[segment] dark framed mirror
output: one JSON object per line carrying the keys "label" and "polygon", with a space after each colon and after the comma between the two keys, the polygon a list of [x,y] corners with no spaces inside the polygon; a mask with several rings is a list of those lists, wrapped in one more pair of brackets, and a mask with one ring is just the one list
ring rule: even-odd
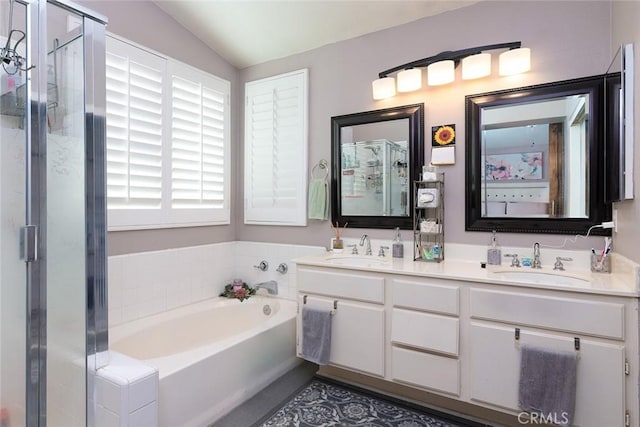
{"label": "dark framed mirror", "polygon": [[391,228],[412,229],[413,183],[419,176],[424,160],[424,104],[410,105],[332,117],[332,147],[331,214],[332,222],[355,228]]}
{"label": "dark framed mirror", "polygon": [[[577,79],[466,96],[466,230],[564,234],[583,234],[592,226],[611,219],[611,206],[605,202],[604,186],[605,178],[605,112],[606,108],[605,75]],[[610,234],[610,230],[595,228],[590,234]]]}

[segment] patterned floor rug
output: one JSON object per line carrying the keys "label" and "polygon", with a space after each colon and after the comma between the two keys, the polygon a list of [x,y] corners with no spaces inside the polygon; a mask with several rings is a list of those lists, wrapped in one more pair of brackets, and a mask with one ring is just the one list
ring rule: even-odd
{"label": "patterned floor rug", "polygon": [[346,387],[330,382],[314,378],[311,382],[273,414],[256,426],[265,427],[318,427],[341,426],[394,427],[475,427],[481,424],[426,413],[419,410],[410,408],[350,387]]}

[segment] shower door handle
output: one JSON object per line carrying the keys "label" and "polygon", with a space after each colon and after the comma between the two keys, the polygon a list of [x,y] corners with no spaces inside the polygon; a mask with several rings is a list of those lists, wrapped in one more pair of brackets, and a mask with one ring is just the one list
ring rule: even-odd
{"label": "shower door handle", "polygon": [[38,240],[38,226],[32,225],[29,225],[21,227],[20,232],[20,259],[26,262],[32,262],[37,260],[38,252],[37,254]]}

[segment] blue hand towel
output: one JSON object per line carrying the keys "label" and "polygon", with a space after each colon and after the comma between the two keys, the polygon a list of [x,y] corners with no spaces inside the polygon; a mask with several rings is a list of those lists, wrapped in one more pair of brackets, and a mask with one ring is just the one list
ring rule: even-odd
{"label": "blue hand towel", "polygon": [[325,178],[311,178],[309,185],[308,205],[309,207],[308,219],[327,220],[329,211],[328,192],[328,184]]}
{"label": "blue hand towel", "polygon": [[311,307],[304,305],[302,311],[302,327],[303,331],[302,344],[302,354],[305,359],[320,365],[326,365],[329,361],[331,342],[331,311]]}
{"label": "blue hand towel", "polygon": [[563,352],[522,345],[521,350],[521,359],[518,402],[521,409],[532,413],[538,413],[560,425],[571,425],[573,419],[576,393],[577,365],[577,355],[575,351]]}

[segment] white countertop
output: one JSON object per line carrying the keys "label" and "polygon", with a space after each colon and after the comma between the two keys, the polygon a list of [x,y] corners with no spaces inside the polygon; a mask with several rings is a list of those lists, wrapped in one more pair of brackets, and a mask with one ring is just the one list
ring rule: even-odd
{"label": "white countertop", "polygon": [[[638,266],[614,253],[612,273],[593,273],[589,270],[571,269],[564,271],[553,271],[553,265],[543,265],[541,270],[528,267],[517,268],[506,265],[481,267],[481,262],[456,259],[446,259],[441,262],[414,261],[410,258],[397,258],[360,255],[336,254],[328,252],[324,254],[301,257],[293,260],[299,265],[405,275],[495,284],[500,285],[525,287],[617,296],[639,297],[640,279]],[[511,273],[499,274],[506,271],[529,272],[533,275],[542,273],[551,280],[547,282],[528,278],[520,280],[507,277]],[[564,277],[576,283],[564,284],[551,283],[554,277],[548,275],[560,276],[559,281]],[[357,258],[358,265],[341,264],[341,259],[348,263],[350,258]]]}

